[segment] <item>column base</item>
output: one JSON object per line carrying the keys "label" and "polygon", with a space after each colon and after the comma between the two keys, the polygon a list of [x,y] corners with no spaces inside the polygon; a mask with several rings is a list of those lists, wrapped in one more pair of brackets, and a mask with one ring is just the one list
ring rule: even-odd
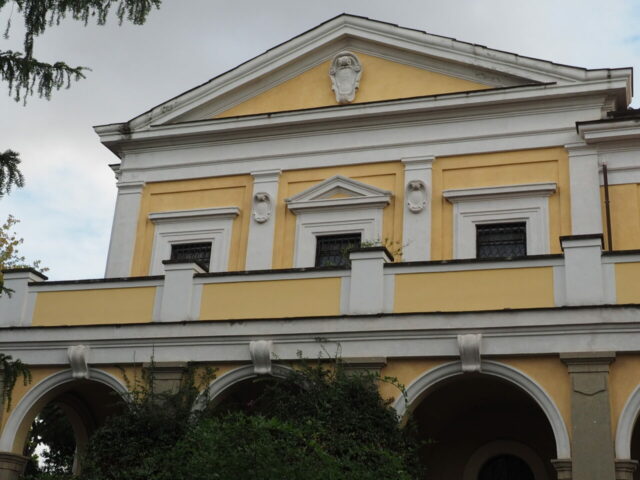
{"label": "column base", "polygon": [[24,456],[7,452],[0,452],[0,480],[17,480],[24,470],[26,464],[29,459]]}
{"label": "column base", "polygon": [[551,462],[555,469],[557,473],[557,480],[572,480],[572,459],[552,459]]}
{"label": "column base", "polygon": [[615,462],[616,480],[633,480],[634,476],[634,472],[636,471],[639,462],[635,460],[627,459],[621,460],[616,458]]}

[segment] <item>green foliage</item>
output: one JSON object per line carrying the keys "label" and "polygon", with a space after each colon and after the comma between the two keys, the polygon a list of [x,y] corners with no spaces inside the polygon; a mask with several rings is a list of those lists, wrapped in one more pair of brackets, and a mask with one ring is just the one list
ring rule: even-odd
{"label": "green foliage", "polygon": [[136,382],[130,397],[124,404],[120,415],[112,415],[92,437],[82,467],[81,480],[191,480],[259,478],[269,480],[406,480],[421,478],[417,458],[417,444],[407,430],[400,427],[395,412],[378,394],[378,383],[383,380],[398,386],[396,379],[383,378],[373,373],[349,373],[337,359],[309,362],[302,360],[286,379],[259,377],[263,392],[248,408],[231,410],[223,405],[215,407],[210,399],[199,397],[200,410],[192,412],[192,405],[211,376],[210,372],[198,381],[192,371],[176,393],[159,393],[153,390],[153,373],[142,382]]}
{"label": "green foliage", "polygon": [[9,411],[12,403],[12,393],[18,379],[22,377],[25,386],[31,382],[32,378],[29,368],[18,359],[14,360],[13,361],[12,356],[0,353],[0,372],[2,376],[2,380],[0,383],[0,403],[6,403],[6,410]]}
{"label": "green foliage", "polygon": [[[17,152],[10,150],[6,150],[0,153],[0,197],[6,193],[10,193],[12,186],[20,187],[24,187],[24,178],[18,167],[21,161]],[[0,52],[0,70],[1,68],[1,59],[2,55]]]}
{"label": "green foliage", "polygon": [[30,267],[43,272],[48,271],[48,268],[42,266],[39,260],[34,261],[30,266],[23,255],[22,257],[18,251],[18,247],[23,243],[23,239],[18,237],[12,228],[20,221],[11,215],[9,215],[5,223],[0,225],[0,295],[5,294],[9,295],[13,292],[3,286],[3,279],[2,272],[3,270],[27,267]]}
{"label": "green foliage", "polygon": [[[68,418],[60,406],[54,403],[48,403],[38,415],[31,426],[24,455],[30,458],[25,470],[25,478],[51,478],[72,473],[76,445],[73,430]],[[38,457],[36,450],[39,445],[47,445]],[[38,465],[42,459],[42,466]]]}
{"label": "green foliage", "polygon": [[[0,0],[0,9],[10,3],[23,18],[26,30],[23,41],[24,52],[0,51],[0,79],[7,82],[10,94],[18,101],[36,93],[41,97],[49,99],[53,89],[58,90],[63,87],[69,87],[72,80],[84,79],[84,72],[89,69],[79,66],[73,68],[61,60],[52,64],[39,61],[33,57],[34,38],[45,32],[47,28],[59,24],[62,19],[69,17],[87,24],[90,19],[95,19],[98,25],[104,25],[112,8],[116,4],[115,13],[120,23],[125,20],[137,25],[143,24],[151,10],[160,6],[161,0]],[[8,39],[11,27],[11,17],[10,16],[3,36]]]}

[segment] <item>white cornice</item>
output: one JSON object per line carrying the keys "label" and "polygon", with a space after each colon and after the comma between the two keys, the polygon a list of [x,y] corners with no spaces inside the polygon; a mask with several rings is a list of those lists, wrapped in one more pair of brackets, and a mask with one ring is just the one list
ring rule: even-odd
{"label": "white cornice", "polygon": [[149,219],[154,223],[161,223],[177,221],[202,219],[217,218],[215,219],[234,218],[238,216],[240,212],[239,207],[220,207],[218,208],[211,208],[187,210],[170,211],[153,213],[149,213]]}
{"label": "white cornice", "polygon": [[557,184],[551,183],[536,183],[501,186],[459,189],[446,190],[442,192],[443,196],[452,203],[477,200],[486,200],[500,198],[510,198],[550,196],[557,191]]}
{"label": "white cornice", "polygon": [[622,120],[616,121],[606,120],[601,122],[587,123],[578,125],[578,131],[582,138],[589,144],[610,141],[635,140],[640,139],[640,119]]}

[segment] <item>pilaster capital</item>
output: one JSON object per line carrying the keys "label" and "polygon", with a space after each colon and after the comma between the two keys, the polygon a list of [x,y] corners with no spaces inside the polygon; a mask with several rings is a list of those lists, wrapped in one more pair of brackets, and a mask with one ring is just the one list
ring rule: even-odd
{"label": "pilaster capital", "polygon": [[145,185],[145,181],[119,181],[116,185],[118,189],[118,194],[140,194],[143,190]]}
{"label": "pilaster capital", "polygon": [[570,373],[609,373],[609,366],[616,358],[615,352],[577,352],[575,353],[561,353],[560,356],[561,361],[566,364]]}
{"label": "pilaster capital", "polygon": [[422,156],[406,157],[401,160],[405,167],[405,171],[417,170],[430,169],[432,168],[432,163],[435,161],[436,157],[432,155],[426,155]]}

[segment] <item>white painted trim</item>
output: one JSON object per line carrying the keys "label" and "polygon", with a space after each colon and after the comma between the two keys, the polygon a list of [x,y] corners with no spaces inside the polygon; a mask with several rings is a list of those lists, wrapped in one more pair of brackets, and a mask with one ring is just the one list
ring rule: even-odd
{"label": "white painted trim", "polygon": [[[215,403],[228,390],[238,384],[258,377],[259,376],[255,371],[254,365],[250,364],[242,367],[236,368],[227,372],[218,378],[211,382],[207,389],[208,393],[209,399]],[[286,378],[293,370],[286,366],[272,363],[270,376],[278,378]],[[203,407],[202,403],[206,397],[204,391],[198,397],[194,403],[193,410],[198,410]]]}
{"label": "white painted trim", "polygon": [[[403,214],[403,234],[402,261],[411,261],[430,260],[431,232],[432,186],[432,165],[435,159],[434,155],[403,158],[404,170],[404,180],[405,202]],[[407,198],[411,190],[410,185],[413,181],[423,186],[422,190],[424,195],[424,205],[422,209],[418,209],[411,205],[411,201]]]}
{"label": "white painted trim", "polygon": [[[249,228],[247,249],[246,266],[246,270],[257,270],[270,269],[272,265],[274,239],[276,219],[275,215],[277,211],[276,204],[278,197],[279,178],[281,173],[280,169],[251,172],[254,180],[252,196],[253,202],[253,213],[249,223]],[[266,195],[269,201],[267,205],[270,210],[266,218],[259,221],[256,218],[256,195]]]}
{"label": "white painted trim", "polygon": [[41,285],[33,285],[29,286],[30,291],[34,293],[44,292],[63,291],[101,290],[112,289],[132,288],[159,287],[163,285],[163,278],[154,278],[152,279],[145,279],[125,281],[100,281],[103,279],[98,279],[94,282],[80,283],[49,284],[45,282]]}
{"label": "white painted trim", "polygon": [[[483,360],[481,364],[482,374],[495,376],[515,385],[532,397],[545,414],[553,432],[556,444],[557,458],[562,459],[571,459],[570,441],[567,429],[561,414],[553,400],[541,386],[527,375],[512,367],[498,362]],[[395,401],[393,406],[400,418],[404,417],[408,410],[413,410],[433,386],[442,381],[455,376],[462,375],[462,365],[459,361],[441,365],[430,370],[411,383],[406,390],[406,396],[401,396]]]}
{"label": "white painted trim", "polygon": [[603,228],[600,189],[599,156],[596,148],[583,143],[574,143],[565,145],[569,158],[569,172],[571,203],[571,222],[573,235],[603,233]]}
{"label": "white painted trim", "polygon": [[449,190],[443,191],[443,196],[453,204],[454,230],[454,259],[476,258],[476,225],[483,224],[524,222],[526,226],[527,255],[548,254],[550,250],[549,241],[549,226],[548,197],[557,191],[556,183],[537,183],[516,185]]}
{"label": "white painted trim", "polygon": [[[15,445],[16,436],[22,424],[25,420],[32,412],[34,408],[45,405],[37,405],[43,398],[53,390],[65,384],[76,381],[73,377],[71,368],[51,375],[42,380],[37,384],[29,389],[27,393],[22,397],[9,416],[2,432],[0,439],[0,451],[12,452],[17,449],[22,453],[22,446]],[[120,382],[117,378],[106,372],[95,368],[90,368],[89,371],[90,380],[101,383],[109,387],[122,396],[128,395],[128,391],[125,385]]]}
{"label": "white painted trim", "polygon": [[624,460],[631,459],[631,445],[632,437],[640,412],[640,384],[633,391],[626,401],[618,420],[615,437],[615,453],[616,459]]}
{"label": "white painted trim", "polygon": [[217,208],[200,209],[150,213],[148,218],[155,224],[154,238],[151,257],[150,275],[160,275],[164,273],[162,261],[170,258],[172,245],[177,244],[200,242],[212,242],[209,271],[226,271],[228,267],[233,221],[238,216],[240,211],[239,207],[221,207]]}
{"label": "white painted trim", "polygon": [[130,275],[134,252],[140,204],[145,183],[141,181],[122,181],[117,184],[118,190],[113,220],[105,273],[106,278],[125,277]]}
{"label": "white painted trim", "polygon": [[578,126],[578,131],[580,135],[586,143],[591,144],[602,142],[619,141],[634,139],[640,139],[640,126],[637,119],[621,119],[618,121],[608,121],[600,123],[584,124]]}

